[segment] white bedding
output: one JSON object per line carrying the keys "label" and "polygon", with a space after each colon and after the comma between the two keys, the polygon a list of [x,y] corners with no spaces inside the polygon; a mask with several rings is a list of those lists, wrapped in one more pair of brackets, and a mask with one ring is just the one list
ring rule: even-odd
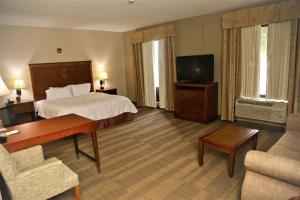
{"label": "white bedding", "polygon": [[36,110],[38,113],[38,115],[46,119],[64,115],[73,113],[93,120],[99,120],[114,117],[121,114],[126,112],[137,113],[137,109],[136,108],[129,99],[123,96],[104,94],[106,93],[91,93],[87,95],[69,97],[69,98],[50,100],[42,100],[35,103]]}

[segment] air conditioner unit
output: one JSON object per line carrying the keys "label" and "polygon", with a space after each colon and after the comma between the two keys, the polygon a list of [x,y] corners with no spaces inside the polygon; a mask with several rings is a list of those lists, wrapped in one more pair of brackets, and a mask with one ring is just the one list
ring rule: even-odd
{"label": "air conditioner unit", "polygon": [[287,111],[287,103],[285,102],[276,102],[248,100],[242,99],[237,99],[235,105],[235,115],[236,117],[245,118],[270,122],[281,123],[286,123]]}

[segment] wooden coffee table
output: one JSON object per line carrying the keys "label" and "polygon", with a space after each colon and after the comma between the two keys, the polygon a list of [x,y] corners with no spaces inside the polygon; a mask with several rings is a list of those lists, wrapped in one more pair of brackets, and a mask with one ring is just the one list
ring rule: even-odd
{"label": "wooden coffee table", "polygon": [[204,136],[199,138],[199,165],[201,166],[203,165],[203,161],[204,147],[207,146],[227,154],[229,155],[228,166],[228,175],[233,178],[235,162],[236,154],[237,150],[244,145],[252,142],[252,149],[256,149],[259,130],[240,127],[232,125],[226,125]]}

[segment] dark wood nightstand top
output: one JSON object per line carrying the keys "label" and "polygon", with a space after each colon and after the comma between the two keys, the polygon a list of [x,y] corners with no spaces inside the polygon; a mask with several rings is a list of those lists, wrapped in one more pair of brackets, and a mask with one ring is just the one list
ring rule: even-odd
{"label": "dark wood nightstand top", "polygon": [[104,88],[103,90],[99,89],[96,89],[96,92],[99,92],[109,94],[117,95],[117,88]]}
{"label": "dark wood nightstand top", "polygon": [[13,113],[16,114],[29,113],[34,112],[34,105],[33,101],[29,100],[24,100],[26,101],[16,102],[12,104],[7,104],[7,107],[10,107]]}
{"label": "dark wood nightstand top", "polygon": [[17,102],[19,101],[14,101],[14,103],[10,104],[6,104],[7,106],[11,106],[21,104],[33,103],[33,100],[20,100],[22,101]]}

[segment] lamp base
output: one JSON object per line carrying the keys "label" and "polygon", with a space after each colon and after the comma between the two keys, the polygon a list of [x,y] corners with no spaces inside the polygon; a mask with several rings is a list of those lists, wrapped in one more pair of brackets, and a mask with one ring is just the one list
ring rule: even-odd
{"label": "lamp base", "polygon": [[100,80],[100,90],[104,90],[104,86],[102,86],[106,83],[105,82],[104,80]]}
{"label": "lamp base", "polygon": [[19,88],[16,89],[16,93],[17,97],[16,95],[16,101],[19,102],[21,101],[21,98],[22,90]]}

